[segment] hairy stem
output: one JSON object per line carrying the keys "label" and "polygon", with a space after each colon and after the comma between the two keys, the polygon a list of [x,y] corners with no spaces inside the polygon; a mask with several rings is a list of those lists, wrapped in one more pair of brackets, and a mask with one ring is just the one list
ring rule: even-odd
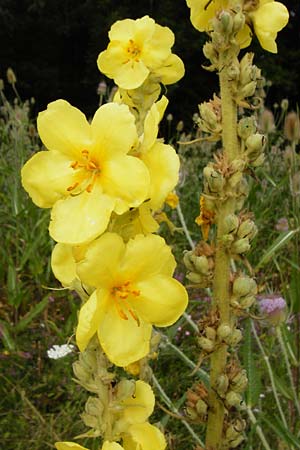
{"label": "hairy stem", "polygon": [[[230,265],[230,255],[220,242],[222,236],[224,235],[225,219],[227,215],[235,211],[235,199],[226,199],[220,207],[218,211],[217,228],[217,248],[216,253],[213,292],[213,308],[219,312],[220,316],[220,324],[231,324],[231,320],[229,287]],[[212,354],[211,359],[210,379],[211,379],[210,403],[206,439],[206,447],[211,450],[217,450],[221,448],[224,417],[224,406],[216,394],[214,388],[218,378],[225,370],[227,358],[227,346],[224,344]],[[226,158],[231,161],[238,155],[239,147],[237,133],[237,107],[232,96],[230,82],[227,75],[227,70],[226,61],[221,62],[222,69],[219,74],[222,108],[222,131],[223,153]]]}

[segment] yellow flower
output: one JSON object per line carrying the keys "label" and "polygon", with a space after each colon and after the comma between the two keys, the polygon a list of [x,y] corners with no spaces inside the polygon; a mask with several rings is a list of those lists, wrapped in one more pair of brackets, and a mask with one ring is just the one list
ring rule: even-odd
{"label": "yellow flower", "polygon": [[200,203],[200,215],[196,217],[195,222],[195,223],[201,227],[201,230],[203,237],[204,240],[207,241],[209,234],[210,229],[212,224],[214,223],[215,217],[215,212],[208,209],[207,208],[205,202],[205,198],[202,196],[200,196],[199,205]]}
{"label": "yellow flower", "polygon": [[152,324],[161,327],[168,326],[174,323],[184,311],[187,305],[187,293],[183,286],[176,280],[172,278],[176,263],[170,249],[162,238],[156,235],[138,235],[125,244],[120,236],[114,233],[106,233],[90,244],[83,259],[77,265],[77,274],[82,282],[96,289],[80,310],[76,336],[77,343],[80,350],[84,351],[91,337],[97,332],[100,343],[104,351],[112,362],[119,366],[126,366],[144,357],[149,351],[149,344],[151,336]]}
{"label": "yellow flower", "polygon": [[[88,450],[87,448],[80,445],[76,443],[70,442],[59,442],[55,443],[56,450]],[[118,443],[114,442],[105,441],[103,445],[101,450],[124,450],[124,448],[120,445]]]}
{"label": "yellow flower", "polygon": [[179,202],[179,199],[176,193],[174,192],[170,192],[172,193],[169,193],[165,200],[165,204],[166,203],[173,209],[174,209],[178,206]]}
{"label": "yellow flower", "polygon": [[[271,0],[259,0],[259,6],[253,11],[248,13],[253,25],[255,33],[259,41],[262,48],[272,53],[277,53],[277,46],[276,41],[277,33],[287,25],[289,18],[289,14],[287,8],[282,3]],[[249,31],[249,35],[251,33],[249,27],[246,25]]]}
{"label": "yellow flower", "polygon": [[[249,46],[252,39],[252,27],[262,47],[266,50],[273,53],[277,53],[276,37],[278,32],[285,27],[288,22],[289,16],[288,10],[282,3],[271,0],[257,0],[255,1],[244,2],[244,12],[246,16],[246,23],[242,30],[237,34],[237,39],[242,48]],[[211,28],[211,21],[221,9],[230,9],[230,0],[187,0],[187,4],[191,9],[191,21],[194,27],[200,31],[209,31]]]}
{"label": "yellow flower", "polygon": [[141,139],[141,143],[137,150],[137,155],[143,162],[149,170],[150,178],[149,206],[154,210],[160,209],[169,193],[174,189],[178,181],[180,163],[178,155],[172,146],[165,144],[157,138],[159,123],[163,115],[168,103],[167,98],[163,96],[160,101],[153,104],[145,119],[144,126],[144,133]]}
{"label": "yellow flower", "polygon": [[[131,391],[130,380],[124,380],[119,383],[120,395],[120,400],[110,408],[111,414],[116,414],[109,419],[112,426],[113,439],[118,441],[122,439],[122,445],[114,442],[105,441],[101,450],[163,450],[167,447],[164,436],[159,429],[147,422],[148,417],[152,414],[154,407],[155,400],[153,392],[150,385],[140,380],[134,383],[135,387],[133,392]],[[70,442],[57,442],[55,445],[58,450],[89,450],[77,444]],[[125,392],[125,397],[123,398]]]}
{"label": "yellow flower", "polygon": [[151,72],[154,72],[166,84],[176,81],[183,76],[184,70],[182,61],[175,55],[171,55],[171,48],[174,43],[174,35],[168,27],[163,27],[155,23],[148,15],[136,20],[128,19],[118,21],[113,24],[109,32],[109,36],[110,42],[107,49],[99,54],[97,63],[100,71],[109,77],[114,79],[115,83],[120,87],[126,89],[135,89],[141,86]]}
{"label": "yellow flower", "polygon": [[44,208],[52,208],[49,231],[53,239],[59,242],[70,244],[77,244],[87,242],[102,234],[106,230],[112,211],[122,214],[132,207],[137,207],[148,197],[149,185],[149,173],[142,161],[127,154],[137,141],[137,134],[133,116],[127,106],[110,103],[99,107],[90,125],[82,113],[64,100],[58,100],[48,105],[48,109],[38,115],[38,128],[41,139],[49,151],[38,152],[26,163],[22,170],[22,184],[37,205]]}

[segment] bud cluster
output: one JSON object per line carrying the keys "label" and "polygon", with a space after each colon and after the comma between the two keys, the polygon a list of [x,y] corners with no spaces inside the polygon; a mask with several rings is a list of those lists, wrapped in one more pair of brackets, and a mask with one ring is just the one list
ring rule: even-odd
{"label": "bud cluster", "polygon": [[254,95],[257,87],[260,87],[260,82],[262,79],[261,70],[251,63],[253,63],[254,53],[246,53],[240,61],[239,63],[237,60],[236,70],[237,76],[233,85],[233,91],[235,100],[239,106],[247,108],[251,108],[251,104],[246,99]]}
{"label": "bud cluster", "polygon": [[245,275],[241,275],[236,277],[233,283],[232,288],[232,294],[230,302],[232,307],[239,309],[247,309],[251,307],[254,303],[256,298],[257,290],[257,286],[255,280]]}
{"label": "bud cluster", "polygon": [[189,418],[194,421],[201,422],[205,422],[207,418],[208,404],[208,392],[206,388],[202,382],[197,383],[192,389],[188,389],[186,396],[187,397],[186,408],[186,413]]}
{"label": "bud cluster", "polygon": [[197,286],[202,288],[210,286],[213,278],[214,260],[214,248],[208,244],[201,240],[194,250],[184,252],[183,262],[188,270],[186,277],[190,281]]}
{"label": "bud cluster", "polygon": [[225,433],[225,440],[224,438],[222,449],[235,448],[237,448],[245,438],[244,437],[243,433],[246,427],[246,421],[240,418],[237,418],[227,425]]}
{"label": "bud cluster", "polygon": [[257,126],[255,118],[253,117],[246,117],[240,120],[238,124],[238,134],[241,140],[241,144],[243,156],[249,166],[256,167],[261,165],[264,161],[264,155],[263,151],[266,143],[266,139],[264,135],[256,132]]}
{"label": "bud cluster", "polygon": [[219,97],[214,94],[213,100],[211,100],[208,102],[204,102],[199,105],[199,113],[201,115],[197,118],[196,122],[198,126],[202,131],[211,135],[210,140],[216,141],[221,139],[222,127],[221,102]]}
{"label": "bud cluster", "polygon": [[250,243],[252,239],[256,236],[257,232],[257,228],[255,224],[251,219],[244,215],[238,216],[234,214],[230,214],[224,218],[225,226],[224,235],[222,236],[222,240],[223,244],[227,246],[230,250],[232,254],[242,254],[246,252],[250,249]]}

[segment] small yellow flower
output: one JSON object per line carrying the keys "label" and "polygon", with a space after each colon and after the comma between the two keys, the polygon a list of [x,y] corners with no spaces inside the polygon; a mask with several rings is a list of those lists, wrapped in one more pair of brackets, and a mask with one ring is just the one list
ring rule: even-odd
{"label": "small yellow flower", "polygon": [[119,366],[126,366],[142,358],[149,352],[152,324],[161,327],[172,325],[180,316],[187,306],[187,293],[183,286],[176,280],[172,278],[176,263],[170,249],[162,238],[156,235],[138,235],[125,244],[120,236],[114,233],[106,233],[90,244],[83,259],[77,265],[77,274],[83,283],[96,289],[80,310],[76,335],[77,343],[80,351],[84,351],[93,335],[97,332],[100,343],[104,351],[112,362]]}
{"label": "small yellow flower", "polygon": [[[115,409],[112,405],[111,412],[115,411],[115,416],[110,417],[110,422],[113,426],[114,439],[118,441],[122,440],[122,446],[116,442],[105,441],[101,450],[163,450],[167,447],[164,436],[159,429],[147,422],[148,417],[152,414],[155,402],[155,398],[150,385],[140,380],[135,383],[135,389],[134,394],[119,400]],[[89,450],[77,444],[70,442],[57,442],[55,445],[58,450]],[[131,383],[127,380],[124,380],[124,383]]]}
{"label": "small yellow flower", "polygon": [[94,239],[106,230],[112,211],[122,214],[132,207],[137,207],[147,198],[149,191],[149,173],[144,163],[137,158],[128,154],[138,140],[134,119],[127,106],[111,103],[99,107],[90,125],[82,113],[65,101],[59,100],[48,105],[48,109],[38,115],[38,130],[42,141],[49,150],[36,153],[22,168],[22,182],[25,189],[37,205],[44,208],[52,208],[49,231],[52,238],[58,242],[76,245]]}
{"label": "small yellow flower", "polygon": [[149,198],[150,196],[149,206],[154,210],[160,209],[169,193],[174,189],[178,181],[180,164],[179,158],[176,152],[172,146],[164,143],[157,137],[159,127],[159,123],[163,115],[168,103],[167,98],[163,96],[159,101],[153,104],[145,119],[144,126],[144,133],[141,139],[140,145],[137,150],[137,156],[141,159],[148,169],[150,176],[150,187]]}
{"label": "small yellow flower", "polygon": [[183,76],[184,70],[182,61],[175,55],[171,54],[171,48],[174,43],[174,35],[168,27],[163,27],[155,23],[148,15],[136,20],[128,19],[118,21],[113,24],[109,32],[110,42],[107,49],[99,54],[97,63],[100,71],[109,77],[114,79],[115,83],[120,87],[124,89],[135,89],[142,85],[152,71],[160,80],[166,84],[175,82]]}
{"label": "small yellow flower", "polygon": [[207,241],[209,235],[209,231],[211,226],[214,222],[215,214],[214,212],[207,209],[205,203],[205,199],[202,195],[200,198],[200,215],[196,217],[195,221],[197,225],[201,226],[201,230],[203,237],[204,240]]}
{"label": "small yellow flower", "polygon": [[[244,27],[238,34],[237,38],[242,48],[249,46],[252,39],[252,28],[262,47],[266,50],[273,53],[277,53],[276,37],[278,32],[285,27],[288,22],[289,16],[288,10],[282,3],[272,0],[259,0],[253,1],[244,1],[244,11],[246,18],[246,23]],[[230,0],[187,0],[187,4],[191,9],[191,21],[194,27],[200,31],[209,31],[211,28],[211,21],[216,14],[223,9],[230,9]]]}
{"label": "small yellow flower", "polygon": [[[262,48],[272,53],[277,53],[277,45],[276,43],[277,33],[287,25],[289,18],[289,14],[287,8],[282,3],[272,0],[259,0],[257,8],[249,12],[248,16],[252,24],[253,28]],[[249,26],[245,25],[250,37],[251,42],[251,32]],[[244,45],[245,48],[248,45]]]}
{"label": "small yellow flower", "polygon": [[166,203],[173,209],[174,209],[178,206],[179,202],[179,199],[176,193],[175,192],[170,192],[166,198],[165,203]]}

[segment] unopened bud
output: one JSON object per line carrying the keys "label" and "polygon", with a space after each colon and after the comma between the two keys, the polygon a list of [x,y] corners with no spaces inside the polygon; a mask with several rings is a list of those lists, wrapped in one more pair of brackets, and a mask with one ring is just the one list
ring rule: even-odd
{"label": "unopened bud", "polygon": [[184,254],[183,258],[183,262],[185,266],[188,270],[193,271],[195,269],[191,258],[193,254],[193,251],[191,250],[189,251],[185,251]]}
{"label": "unopened bud", "polygon": [[224,234],[235,234],[239,226],[239,221],[238,217],[234,214],[230,214],[226,216],[224,220]]}
{"label": "unopened bud", "polygon": [[229,11],[223,10],[219,15],[219,19],[220,29],[223,33],[230,34],[232,31],[233,24],[233,20],[232,16]]}
{"label": "unopened bud", "polygon": [[88,382],[90,380],[90,376],[89,372],[85,369],[84,368],[80,362],[81,361],[75,361],[73,364],[73,371],[75,375],[76,378],[80,381],[84,383]]}
{"label": "unopened bud", "polygon": [[216,336],[216,332],[214,328],[207,326],[204,331],[205,331],[205,334],[207,338],[213,341],[215,340]]}
{"label": "unopened bud", "polygon": [[227,375],[223,374],[222,374],[217,378],[216,383],[216,390],[218,394],[222,397],[225,396],[229,386],[229,380]]}
{"label": "unopened bud", "polygon": [[205,57],[211,61],[213,63],[217,62],[218,60],[218,54],[215,49],[213,44],[209,42],[207,42],[203,47],[203,52]]}
{"label": "unopened bud", "polygon": [[254,167],[258,167],[262,165],[263,164],[265,159],[265,155],[263,153],[259,155],[258,158],[257,158],[253,161],[251,161],[251,165]]}
{"label": "unopened bud", "polygon": [[12,68],[8,68],[6,73],[7,75],[7,77],[8,83],[12,84],[12,85],[16,83],[17,81],[16,76]]}
{"label": "unopened bud", "polygon": [[239,98],[243,99],[254,95],[256,88],[256,81],[251,81],[245,85],[239,90],[238,95]]}
{"label": "unopened bud", "polygon": [[86,403],[85,407],[86,413],[92,416],[99,417],[101,417],[104,407],[100,399],[99,399],[95,397],[89,397]]}
{"label": "unopened bud", "polygon": [[192,282],[192,283],[197,284],[202,283],[203,281],[203,275],[200,274],[195,272],[189,272],[186,276],[186,278]]}
{"label": "unopened bud", "polygon": [[201,118],[207,123],[209,129],[213,130],[212,131],[216,129],[218,124],[218,119],[216,115],[210,106],[209,102],[205,102],[199,105],[199,110]]}
{"label": "unopened bud", "polygon": [[208,405],[201,399],[199,399],[196,404],[196,408],[198,415],[206,415],[208,407]]}
{"label": "unopened bud", "polygon": [[241,298],[238,303],[239,303],[239,307],[243,309],[247,309],[251,307],[254,303],[255,301],[255,297],[253,296],[248,296]]}
{"label": "unopened bud", "polygon": [[121,401],[124,399],[130,398],[135,393],[136,385],[135,381],[123,379],[118,384],[116,390],[117,394],[116,396],[119,401]]}
{"label": "unopened bud", "polygon": [[241,276],[236,278],[233,284],[233,294],[239,297],[243,297],[251,294],[255,295],[257,292],[257,287],[256,283],[254,279],[247,276]]}
{"label": "unopened bud", "polygon": [[226,403],[231,407],[239,408],[241,406],[242,402],[242,396],[239,394],[233,391],[229,391],[226,395],[225,400],[226,398]]}
{"label": "unopened bud", "polygon": [[237,236],[240,238],[244,238],[248,237],[249,239],[253,239],[257,233],[257,228],[255,224],[252,220],[248,219],[244,221],[240,224],[240,225],[237,232]]}
{"label": "unopened bud", "polygon": [[221,192],[224,186],[224,179],[222,174],[211,167],[210,166],[206,166],[203,171],[203,174],[207,182],[211,192]]}
{"label": "unopened bud", "polygon": [[225,339],[232,333],[232,329],[229,325],[225,324],[221,324],[218,328],[217,330],[217,334],[219,338],[224,339]]}
{"label": "unopened bud", "polygon": [[243,13],[241,12],[239,12],[235,14],[233,18],[233,32],[236,33],[244,27],[245,21],[245,17]]}
{"label": "unopened bud", "polygon": [[244,392],[247,387],[248,383],[248,380],[246,370],[243,369],[231,380],[232,388],[233,391],[239,393],[240,393]]}
{"label": "unopened bud", "polygon": [[242,339],[242,334],[241,330],[237,329],[235,329],[230,336],[229,336],[225,339],[224,339],[227,344],[233,346],[231,347],[235,347]]}
{"label": "unopened bud", "polygon": [[247,148],[246,153],[250,155],[255,155],[260,156],[258,155],[262,152],[264,147],[266,143],[266,139],[264,135],[257,133],[256,134],[250,135],[247,139],[245,143]]}
{"label": "unopened bud", "polygon": [[238,133],[239,137],[245,140],[256,132],[257,127],[256,122],[256,120],[254,116],[250,116],[252,117],[247,117],[240,120],[238,124]]}
{"label": "unopened bud", "polygon": [[254,55],[254,53],[246,53],[243,57],[240,62],[240,83],[241,85],[245,85],[252,81],[252,76],[251,78],[252,70],[252,66]]}
{"label": "unopened bud", "polygon": [[251,247],[248,238],[242,238],[244,239],[239,239],[232,244],[231,249],[232,252],[237,254],[241,254],[246,252],[250,250]]}
{"label": "unopened bud", "polygon": [[190,407],[186,407],[185,411],[187,416],[192,420],[196,420],[198,419],[198,415],[196,411],[192,408]]}
{"label": "unopened bud", "polygon": [[193,261],[196,271],[203,275],[207,275],[209,270],[209,263],[207,257],[203,255],[201,256],[199,256],[193,255],[191,259]]}
{"label": "unopened bud", "polygon": [[200,347],[204,350],[209,353],[213,351],[215,346],[215,343],[211,340],[202,336],[198,338],[198,343]]}

